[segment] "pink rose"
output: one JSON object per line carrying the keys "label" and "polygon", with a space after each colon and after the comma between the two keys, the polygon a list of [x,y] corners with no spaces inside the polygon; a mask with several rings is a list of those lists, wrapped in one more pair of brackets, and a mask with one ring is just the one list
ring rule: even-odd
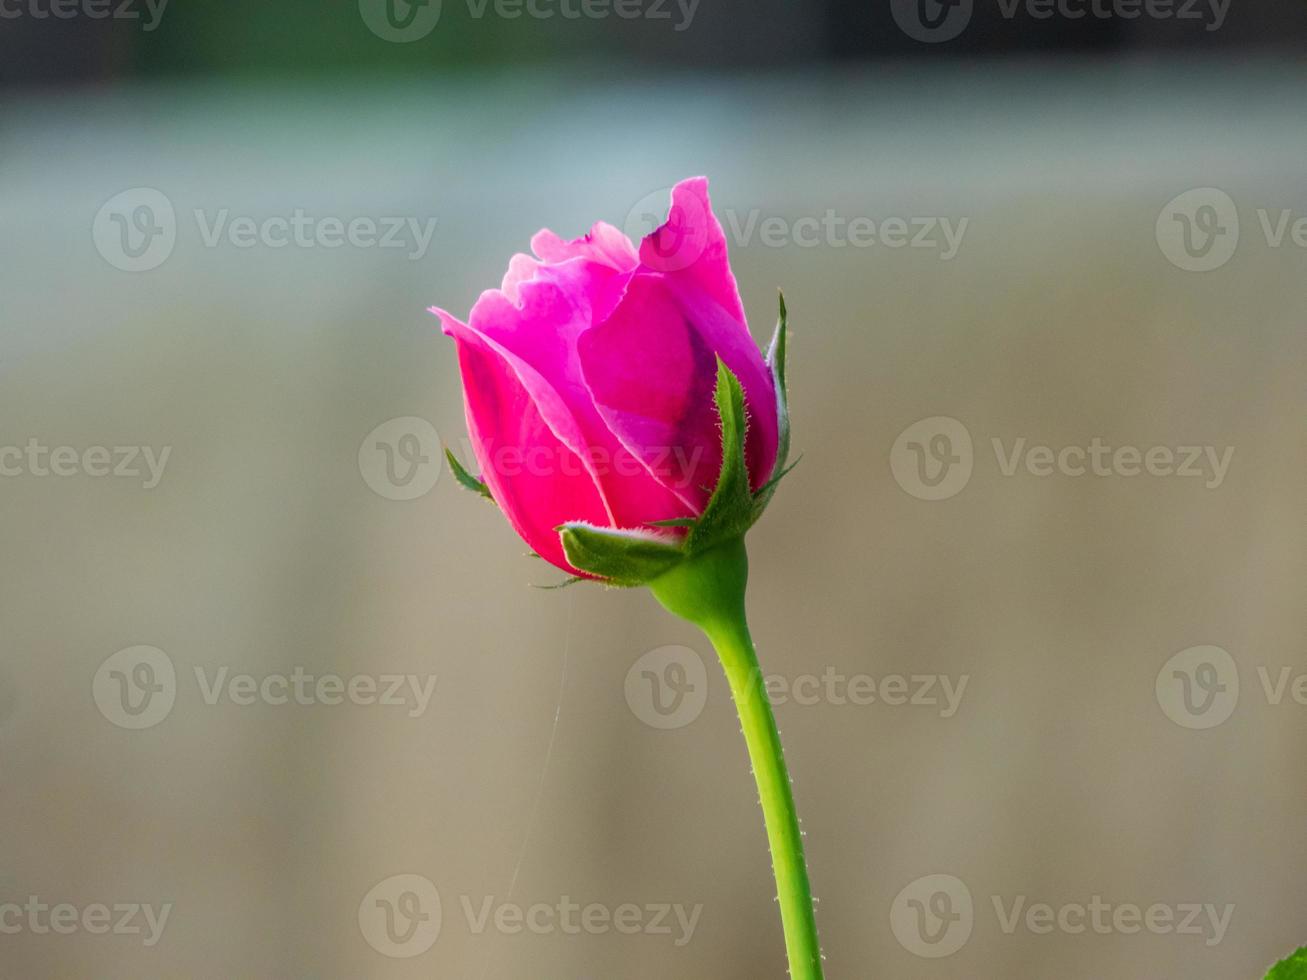
{"label": "pink rose", "polygon": [[606,567],[578,567],[576,549],[564,550],[563,525],[620,531],[640,549],[677,548],[692,536],[722,476],[725,419],[719,404],[719,362],[743,394],[743,468],[759,512],[783,460],[785,435],[783,371],[766,363],[750,334],[728,258],[724,232],[711,210],[705,177],[684,180],[673,188],[667,221],[635,247],[621,231],[600,221],[582,238],[567,242],[545,229],[530,242],[535,256],[514,255],[500,288],[483,291],[465,323],[440,308],[431,308],[457,345],[469,432],[484,489],[535,552],[571,574],[609,579]]}

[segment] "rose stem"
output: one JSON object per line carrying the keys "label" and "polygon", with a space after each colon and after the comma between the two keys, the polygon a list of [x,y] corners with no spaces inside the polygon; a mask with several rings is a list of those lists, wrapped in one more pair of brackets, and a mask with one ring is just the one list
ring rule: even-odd
{"label": "rose stem", "polygon": [[820,949],[799,821],[780,739],[747,623],[744,600],[748,563],[743,540],[736,540],[691,558],[651,583],[652,592],[667,609],[700,627],[714,646],[726,675],[736,705],[756,781],[772,857],[791,980],[822,980]]}

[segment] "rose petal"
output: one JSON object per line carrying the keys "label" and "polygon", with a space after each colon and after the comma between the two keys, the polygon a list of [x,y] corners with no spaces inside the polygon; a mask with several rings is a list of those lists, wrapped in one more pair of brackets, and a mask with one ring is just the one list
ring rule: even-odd
{"label": "rose petal", "polygon": [[639,261],[635,248],[625,234],[613,226],[601,221],[596,223],[588,234],[568,242],[547,229],[541,230],[531,240],[532,251],[542,260],[551,263],[560,263],[569,259],[581,257],[602,263],[620,271],[629,271],[635,268]]}
{"label": "rose petal", "polygon": [[582,460],[558,437],[509,359],[490,342],[445,311],[432,308],[442,321],[444,332],[456,340],[464,389],[466,418],[474,452],[484,479],[495,501],[519,534],[537,554],[571,574],[582,574],[567,562],[556,527],[567,521],[581,520],[606,526],[610,516],[595,482]]}
{"label": "rose petal", "polygon": [[536,278],[519,283],[517,304],[499,291],[484,292],[471,312],[470,328],[491,340],[514,364],[515,370],[563,442],[591,464],[591,471],[609,508],[612,526],[633,528],[652,521],[687,516],[695,496],[675,493],[654,477],[605,422],[594,404],[576,352],[577,338],[591,325],[596,305],[605,317],[620,297],[626,276],[586,259],[573,259],[555,267],[541,267]]}
{"label": "rose petal", "polygon": [[[746,457],[755,489],[767,480],[775,458],[775,397],[762,358],[746,332],[714,306],[691,315],[663,276],[643,272],[633,277],[622,301],[607,320],[582,334],[578,348],[585,381],[604,420],[630,450],[638,455],[663,483],[683,496],[691,493],[697,514],[706,505],[721,465],[720,432],[715,403],[716,360],[719,355],[744,385],[751,426],[746,438]],[[767,450],[768,430],[754,419],[763,411],[772,412],[771,451]]]}
{"label": "rose petal", "polygon": [[641,241],[639,248],[640,263],[649,270],[664,273],[688,284],[692,283],[708,295],[730,316],[743,325],[746,321],[735,278],[729,264],[728,250],[724,232],[711,207],[707,177],[694,177],[681,181],[672,188],[671,203],[666,221]]}
{"label": "rose petal", "polygon": [[749,332],[736,282],[729,264],[725,234],[711,208],[706,177],[684,179],[672,189],[672,202],[666,222],[643,240],[640,247],[641,268],[661,272],[668,289],[674,294],[687,317],[741,381],[749,411],[749,426],[746,437],[746,455],[753,487],[758,488],[770,478],[778,449],[778,419],[774,382],[755,341]]}

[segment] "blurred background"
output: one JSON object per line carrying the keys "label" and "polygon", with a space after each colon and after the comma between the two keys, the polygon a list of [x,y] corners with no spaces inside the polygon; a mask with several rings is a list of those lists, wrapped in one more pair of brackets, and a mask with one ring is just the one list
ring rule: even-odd
{"label": "blurred background", "polygon": [[755,791],[725,683],[703,639],[640,591],[540,590],[563,576],[529,558],[498,512],[461,490],[439,461],[441,441],[468,455],[454,351],[424,307],[464,312],[541,226],[577,236],[600,218],[639,236],[660,220],[675,180],[707,173],[755,337],[770,335],[779,285],[791,308],[791,399],[799,464],[750,538],[752,619],[795,779],[830,978],[1252,979],[1307,938],[1302,761],[1307,748],[1307,439],[1307,170],[1307,7],[1293,0],[827,0],[361,0],[355,3],[0,0],[0,978],[783,978],[783,946]]}

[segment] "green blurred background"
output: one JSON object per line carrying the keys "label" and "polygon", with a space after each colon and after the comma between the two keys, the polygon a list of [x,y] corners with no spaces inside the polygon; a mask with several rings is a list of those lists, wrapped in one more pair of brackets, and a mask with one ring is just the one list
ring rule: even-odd
{"label": "green blurred background", "polygon": [[[388,41],[382,6],[193,2],[101,21],[84,0],[56,19],[36,0],[9,5],[0,22],[0,850],[0,977],[549,979],[784,978],[783,950],[755,791],[725,684],[701,638],[638,592],[533,589],[562,577],[529,558],[502,518],[441,471],[437,442],[466,447],[455,355],[424,307],[465,312],[539,227],[577,236],[596,219],[647,232],[676,179],[707,173],[755,336],[767,338],[780,285],[792,310],[791,391],[799,465],[752,536],[751,611],[765,669],[796,695],[776,707],[795,777],[830,978],[1251,978],[1304,941],[1307,708],[1293,694],[1306,665],[1307,225],[1304,7],[1295,3],[1231,4],[1221,19],[1049,15],[991,5],[719,3],[633,7],[640,17],[505,18],[500,7],[391,8],[428,33]],[[1229,468],[1199,476],[1003,467],[1014,446],[1087,447],[1096,439],[1113,447],[1210,449]],[[414,678],[430,700],[280,703],[276,677]],[[641,909],[635,929],[514,928],[511,909],[564,903]],[[139,903],[170,910],[160,934],[93,928],[86,909]],[[396,248],[334,233],[358,220],[396,228]],[[1124,913],[1102,932],[1074,927],[1095,896]],[[652,922],[657,905],[699,909],[692,934]],[[895,703],[895,678],[933,678],[926,703]],[[62,932],[24,909],[29,900],[74,909]],[[1155,925],[1204,905],[1196,935]],[[1006,925],[1020,902],[1064,913]],[[300,213],[313,244],[277,244]],[[137,474],[101,476],[95,446]],[[266,692],[205,691],[242,674]],[[1129,907],[1154,908],[1154,928],[1132,928]],[[654,703],[687,670],[670,714]],[[924,238],[896,245],[896,221]]]}

